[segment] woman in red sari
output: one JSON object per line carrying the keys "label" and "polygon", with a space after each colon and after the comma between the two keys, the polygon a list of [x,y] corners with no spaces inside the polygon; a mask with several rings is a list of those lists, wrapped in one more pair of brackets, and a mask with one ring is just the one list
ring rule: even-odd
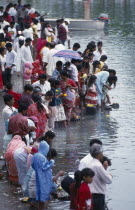
{"label": "woman in red sari", "polygon": [[34,95],[33,97],[33,101],[36,102],[32,104],[28,107],[27,116],[36,116],[38,120],[36,131],[36,138],[38,138],[42,136],[43,136],[46,131],[47,115],[48,114],[49,114],[48,108],[43,104],[41,102],[41,97],[38,95]]}
{"label": "woman in red sari", "polygon": [[75,90],[77,89],[77,85],[76,84],[73,80],[68,78],[68,73],[66,71],[62,71],[61,74],[60,87],[63,94],[62,100],[64,108],[67,121],[68,123],[70,120],[71,116],[71,112],[73,108],[75,101],[75,95],[73,91],[72,93],[73,88]]}

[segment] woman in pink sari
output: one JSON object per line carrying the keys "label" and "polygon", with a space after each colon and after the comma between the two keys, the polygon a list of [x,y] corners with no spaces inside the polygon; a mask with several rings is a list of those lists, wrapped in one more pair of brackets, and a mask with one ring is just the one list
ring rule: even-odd
{"label": "woman in pink sari", "polygon": [[76,84],[73,80],[68,78],[68,75],[66,71],[62,71],[61,74],[60,87],[63,94],[62,100],[63,104],[66,117],[68,123],[70,121],[71,115],[72,110],[75,102],[75,93],[76,92],[72,91],[77,89],[77,85]]}
{"label": "woman in pink sari", "polygon": [[26,145],[22,140],[22,139],[19,135],[15,135],[8,145],[6,152],[4,156],[6,160],[8,167],[8,177],[11,182],[18,182],[18,174],[16,166],[16,161],[15,163],[14,155],[15,151],[19,148],[22,148],[26,146]]}
{"label": "woman in pink sari", "polygon": [[46,131],[47,115],[48,113],[49,115],[49,111],[48,109],[45,105],[41,103],[41,97],[39,95],[35,95],[34,97],[33,95],[33,101],[36,102],[32,104],[28,107],[27,116],[36,116],[38,120],[36,131],[36,138],[38,138],[44,135],[45,131]]}

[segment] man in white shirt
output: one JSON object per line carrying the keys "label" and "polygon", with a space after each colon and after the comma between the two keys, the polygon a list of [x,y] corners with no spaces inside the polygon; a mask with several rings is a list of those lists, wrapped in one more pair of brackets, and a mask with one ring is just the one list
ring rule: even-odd
{"label": "man in white shirt", "polygon": [[25,28],[22,33],[23,33],[24,37],[27,38],[31,38],[33,41],[33,30],[29,23],[28,22],[25,26]]}
{"label": "man in white shirt", "polygon": [[102,50],[103,44],[100,40],[97,44],[97,50],[93,52],[94,56],[93,61],[98,60],[99,61],[102,55],[106,55],[106,52]]}
{"label": "man in white shirt", "polygon": [[90,185],[90,189],[92,193],[93,205],[93,210],[105,210],[105,198],[106,188],[106,184],[111,184],[112,182],[112,177],[107,170],[107,165],[106,168],[104,168],[101,162],[103,159],[103,153],[102,146],[98,144],[93,144],[90,148],[90,153],[93,158],[90,163],[90,168],[94,171],[95,175],[93,178],[93,182]]}
{"label": "man in white shirt", "polygon": [[72,72],[71,73],[71,79],[75,81],[74,82],[78,85],[78,71],[76,66],[78,62],[77,60],[73,59],[72,58],[70,67]]}
{"label": "man in white shirt", "polygon": [[46,74],[42,74],[39,76],[39,80],[33,83],[32,85],[35,89],[35,87],[40,87],[41,89],[42,95],[42,99],[44,102],[44,97],[47,91],[48,92],[51,88],[50,84],[47,80],[47,78]]}
{"label": "man in white shirt", "polygon": [[[88,153],[85,157],[81,159],[79,164],[78,169],[81,170],[85,168],[90,168],[90,163],[92,160],[93,159],[90,153]],[[90,142],[90,148],[93,144],[97,143],[95,144],[98,144],[102,146],[102,142],[98,139],[92,139]]]}
{"label": "man in white shirt", "polygon": [[14,103],[14,97],[12,95],[8,94],[7,93],[4,97],[4,100],[5,106],[2,112],[2,115],[5,122],[5,127],[6,125],[6,123],[14,112],[17,112],[17,109],[13,107]]}
{"label": "man in white shirt", "polygon": [[12,45],[11,43],[7,43],[6,46],[7,51],[6,54],[6,65],[4,75],[5,83],[10,83],[11,81],[11,77],[13,73],[13,71],[16,71],[17,55],[16,52],[12,49]]}
{"label": "man in white shirt", "polygon": [[10,24],[8,22],[4,20],[3,16],[0,16],[0,23],[1,29],[5,29],[3,28],[8,25]]}
{"label": "man in white shirt", "polygon": [[21,48],[21,57],[22,65],[26,64],[24,63],[28,61],[32,63],[33,61],[33,60],[30,48],[31,43],[32,39],[30,38],[26,38],[25,43]]}
{"label": "man in white shirt", "polygon": [[56,62],[60,59],[58,57],[54,57],[54,55],[58,52],[55,48],[55,43],[51,43],[50,48],[50,49],[47,53],[44,59],[44,68],[46,71],[47,76],[51,77],[56,65]]}

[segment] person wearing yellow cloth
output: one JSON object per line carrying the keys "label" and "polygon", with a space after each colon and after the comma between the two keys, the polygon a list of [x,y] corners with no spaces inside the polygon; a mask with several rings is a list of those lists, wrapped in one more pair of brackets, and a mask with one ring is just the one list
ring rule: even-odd
{"label": "person wearing yellow cloth", "polygon": [[92,65],[93,65],[93,74],[96,74],[102,71],[103,71],[103,70],[105,63],[102,61],[94,61]]}

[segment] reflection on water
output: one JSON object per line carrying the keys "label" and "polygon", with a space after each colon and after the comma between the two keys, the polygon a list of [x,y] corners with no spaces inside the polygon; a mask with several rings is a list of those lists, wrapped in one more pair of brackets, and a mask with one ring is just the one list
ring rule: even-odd
{"label": "reflection on water", "polygon": [[[104,44],[104,49],[107,53],[108,57],[108,64],[110,68],[114,68],[117,72],[118,80],[117,88],[111,91],[111,101],[120,103],[120,109],[111,111],[109,113],[100,111],[94,116],[82,116],[82,120],[76,123],[71,123],[71,126],[65,130],[65,129],[56,128],[57,137],[52,145],[58,150],[58,156],[54,170],[54,172],[58,172],[60,170],[64,170],[67,172],[76,170],[78,161],[77,160],[82,158],[86,154],[88,153],[88,147],[90,139],[96,137],[100,138],[103,142],[103,147],[105,155],[112,159],[112,165],[110,170],[114,178],[113,180],[113,184],[108,187],[107,197],[108,205],[110,210],[128,210],[134,210],[135,208],[134,192],[135,186],[134,182],[135,170],[135,148],[135,125],[134,121],[135,117],[135,76],[134,72],[135,48],[135,33],[134,35],[135,27],[135,0],[90,0],[90,14],[91,18],[95,18],[101,13],[108,13],[111,20],[111,25],[107,34],[102,31],[100,32],[73,32],[71,43],[79,42],[81,45],[81,52],[85,49],[87,43],[93,40],[96,41],[102,40]],[[45,0],[35,0],[31,1],[40,12],[50,12],[50,17],[59,17],[84,18],[84,6],[86,9],[86,2],[77,0],[51,0],[53,1]],[[52,201],[49,205],[48,210],[64,209],[69,209],[69,202]]]}

